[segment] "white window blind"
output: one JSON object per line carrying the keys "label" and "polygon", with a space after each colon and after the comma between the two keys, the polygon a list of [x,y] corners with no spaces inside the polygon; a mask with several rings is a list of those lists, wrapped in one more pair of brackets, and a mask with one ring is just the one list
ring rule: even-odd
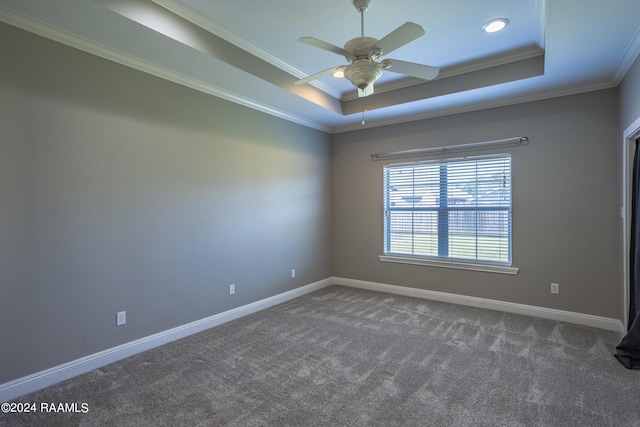
{"label": "white window blind", "polygon": [[386,165],[384,171],[384,253],[391,255],[404,255],[507,265],[511,265],[511,159],[509,154]]}

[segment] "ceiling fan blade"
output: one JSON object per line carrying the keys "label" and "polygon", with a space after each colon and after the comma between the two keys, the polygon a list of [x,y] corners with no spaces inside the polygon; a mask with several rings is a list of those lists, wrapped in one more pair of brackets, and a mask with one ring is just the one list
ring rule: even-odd
{"label": "ceiling fan blade", "polygon": [[319,72],[302,79],[296,81],[295,84],[298,85],[303,85],[312,81],[320,78],[326,75],[328,75],[332,73],[343,66],[336,66],[329,69],[322,71]]}
{"label": "ceiling fan blade", "polygon": [[382,50],[382,55],[386,55],[393,51],[418,38],[425,34],[424,29],[419,25],[411,22],[407,22],[402,25],[377,42],[372,48],[378,48]]}
{"label": "ceiling fan blade", "polygon": [[313,46],[336,54],[341,55],[348,59],[353,57],[352,53],[344,49],[326,42],[320,40],[312,37],[302,37],[298,39],[298,43],[299,42]]}
{"label": "ceiling fan blade", "polygon": [[380,63],[385,70],[398,73],[420,78],[426,80],[432,80],[438,76],[440,69],[436,67],[426,65],[403,61],[392,59],[386,59]]}

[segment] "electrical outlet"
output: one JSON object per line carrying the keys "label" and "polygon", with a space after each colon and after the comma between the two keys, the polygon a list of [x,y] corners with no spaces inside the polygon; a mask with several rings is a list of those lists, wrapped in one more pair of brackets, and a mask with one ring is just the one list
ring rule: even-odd
{"label": "electrical outlet", "polygon": [[120,311],[122,312],[117,312],[116,317],[116,326],[121,326],[125,324],[126,324],[126,311]]}
{"label": "electrical outlet", "polygon": [[559,284],[557,283],[551,283],[551,293],[554,294],[559,294]]}
{"label": "electrical outlet", "polygon": [[235,284],[230,284],[229,287],[229,294],[231,295],[235,294]]}
{"label": "electrical outlet", "polygon": [[296,271],[297,270],[293,269],[291,271],[291,277],[294,278],[296,277]]}

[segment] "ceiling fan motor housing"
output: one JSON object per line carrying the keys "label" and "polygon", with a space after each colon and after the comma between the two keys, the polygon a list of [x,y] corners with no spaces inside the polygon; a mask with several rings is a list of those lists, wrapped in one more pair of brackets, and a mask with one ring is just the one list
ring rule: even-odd
{"label": "ceiling fan motor housing", "polygon": [[344,73],[345,77],[356,87],[363,90],[373,83],[382,75],[383,69],[381,65],[375,62],[365,59],[361,60],[357,60],[345,68]]}
{"label": "ceiling fan motor housing", "polygon": [[[378,58],[381,52],[377,51],[371,48],[379,41],[375,38],[371,37],[358,37],[348,41],[344,46],[344,50],[351,52],[353,56],[352,60],[365,59],[374,60]],[[351,58],[347,58],[348,60]]]}

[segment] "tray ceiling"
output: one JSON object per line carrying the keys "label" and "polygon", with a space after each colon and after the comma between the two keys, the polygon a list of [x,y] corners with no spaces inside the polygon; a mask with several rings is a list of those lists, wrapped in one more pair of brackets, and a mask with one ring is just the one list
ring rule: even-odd
{"label": "tray ceiling", "polygon": [[[355,88],[346,80],[328,76],[305,86],[293,85],[297,79],[334,66],[347,64],[344,57],[297,42],[300,36],[311,36],[339,46],[360,34],[360,16],[349,0],[159,0],[57,0],[53,3],[34,0],[0,0],[0,20],[5,22],[175,82],[308,126],[333,133],[545,98],[616,86],[640,52],[640,11],[635,0],[584,1],[518,0],[493,0],[485,3],[474,0],[373,0],[365,15],[365,35],[379,39],[409,20],[424,27],[426,34],[388,55],[395,59],[441,67],[439,78],[428,82],[388,71],[376,82],[374,95],[358,99]],[[497,34],[483,33],[481,25],[498,16],[510,19],[509,27]],[[366,124],[361,124],[364,110]]]}

